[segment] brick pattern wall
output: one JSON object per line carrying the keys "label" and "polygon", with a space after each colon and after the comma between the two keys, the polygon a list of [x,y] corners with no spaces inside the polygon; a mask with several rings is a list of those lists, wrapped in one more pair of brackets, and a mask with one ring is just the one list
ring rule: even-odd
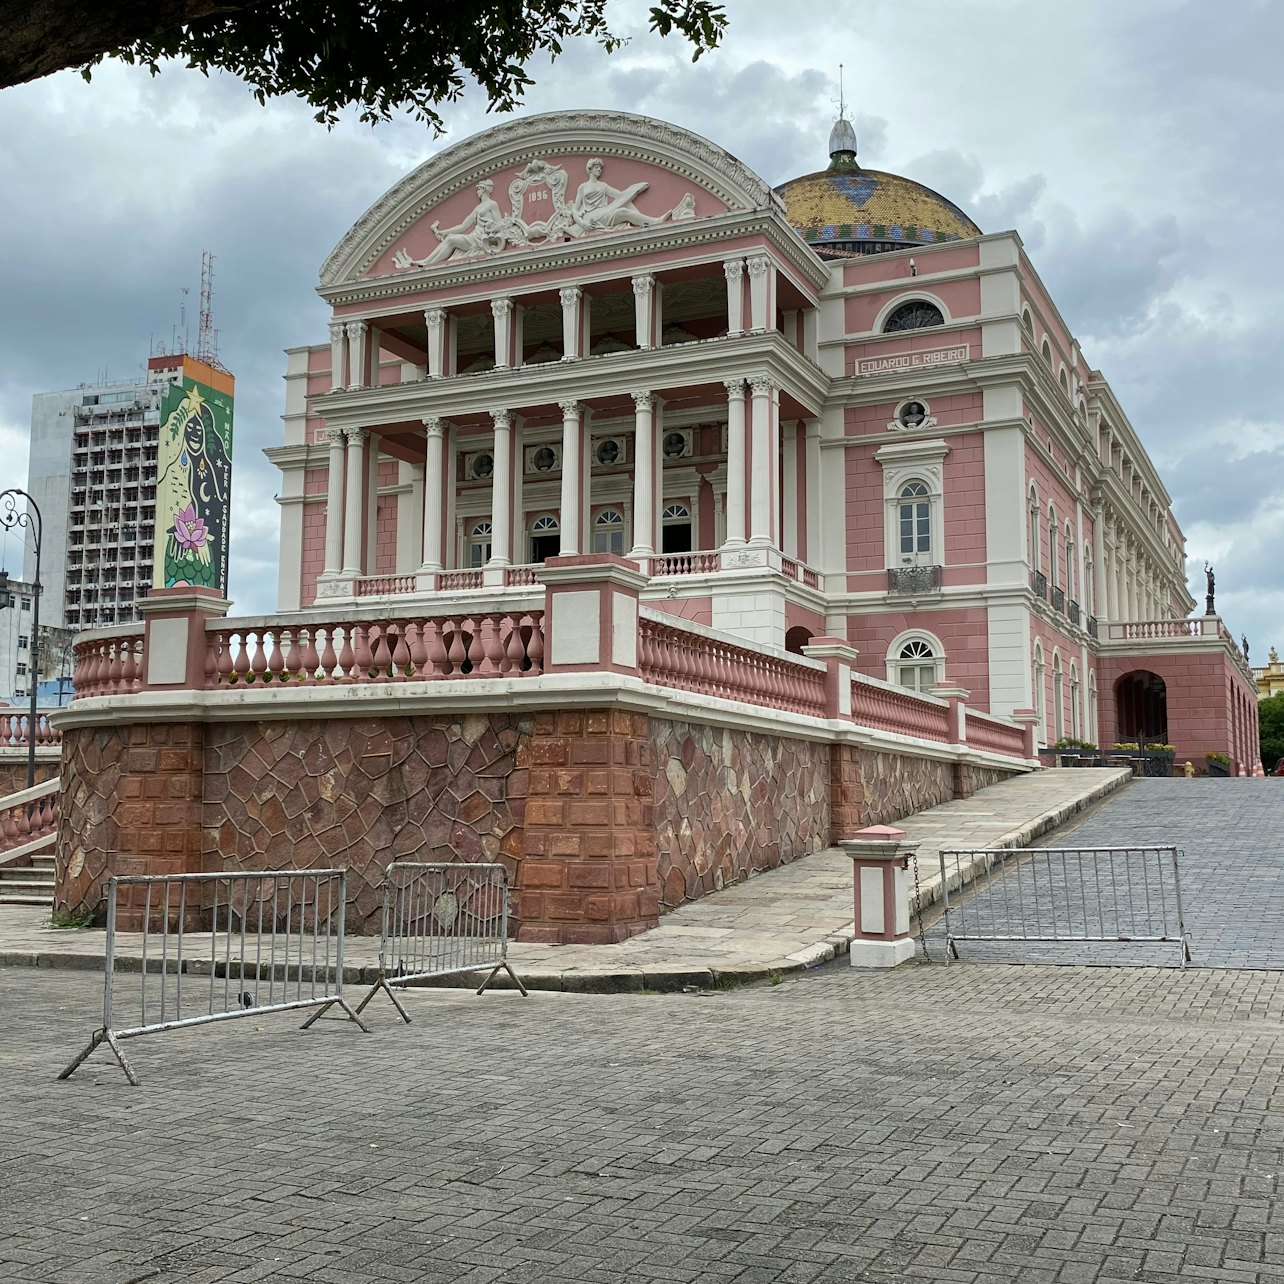
{"label": "brick pattern wall", "polygon": [[[73,729],[64,734],[57,855],[55,906],[60,910],[93,914],[96,926],[105,923],[107,877],[114,875],[201,872],[201,810],[203,759],[200,725],[157,723],[118,727]],[[139,907],[123,900],[117,924],[124,930],[138,930],[141,922]]]}
{"label": "brick pattern wall", "polygon": [[207,728],[203,850],[210,867],[243,869],[347,867],[349,921],[353,932],[379,933],[383,869],[394,858],[503,862],[514,885],[520,880],[526,772],[516,766],[531,737],[532,719],[500,714],[459,717],[404,717],[212,724]]}
{"label": "brick pattern wall", "polygon": [[825,847],[829,840],[829,746],[813,742],[658,719],[649,720],[654,768],[654,821],[660,894],[664,905],[675,906]]}
{"label": "brick pattern wall", "polygon": [[617,709],[537,713],[528,752],[519,756],[519,765],[529,766],[524,858],[518,909],[518,939],[551,943],[590,944],[618,942],[659,923],[652,794],[653,780],[652,750],[647,717]]}

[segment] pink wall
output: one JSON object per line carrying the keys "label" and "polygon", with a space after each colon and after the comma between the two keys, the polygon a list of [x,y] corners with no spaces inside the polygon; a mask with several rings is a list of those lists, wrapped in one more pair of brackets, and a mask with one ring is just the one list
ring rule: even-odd
{"label": "pink wall", "polygon": [[907,289],[914,279],[910,277],[909,258],[914,257],[920,275],[959,270],[979,265],[979,246],[974,240],[959,244],[949,243],[936,246],[916,248],[909,254],[866,256],[843,264],[843,280],[845,285],[859,285],[886,280],[899,280]]}
{"label": "pink wall", "polygon": [[[908,299],[925,297],[938,301],[943,306],[948,323],[977,316],[980,311],[980,286],[977,278],[919,284],[919,278],[904,278],[889,282],[887,290],[849,297],[845,301],[845,322],[848,334],[872,332],[879,315],[887,305],[903,295]],[[932,346],[943,346],[956,341],[953,332],[936,332],[936,341]],[[909,330],[905,335],[918,333]]]}
{"label": "pink wall", "polygon": [[883,680],[887,679],[886,655],[892,639],[906,630],[924,630],[939,639],[945,652],[945,680],[963,686],[970,691],[969,703],[979,708],[989,708],[988,622],[986,610],[982,607],[950,610],[885,611],[875,615],[849,615],[847,638],[860,652],[857,667],[860,671]]}
{"label": "pink wall", "polygon": [[326,508],[324,504],[311,503],[303,507],[303,536],[300,574],[301,606],[312,605],[316,599],[316,582],[324,567]]}

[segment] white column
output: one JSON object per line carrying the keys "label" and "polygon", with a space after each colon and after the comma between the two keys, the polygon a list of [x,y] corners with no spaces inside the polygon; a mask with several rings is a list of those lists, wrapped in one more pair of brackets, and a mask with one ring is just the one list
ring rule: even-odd
{"label": "white column", "polygon": [[512,421],[508,410],[491,411],[494,427],[494,437],[492,487],[492,555],[487,565],[498,566],[509,565],[512,536]]}
{"label": "white column", "polygon": [[426,448],[423,509],[423,558],[421,572],[435,572],[443,569],[443,548],[444,446],[445,424],[439,416],[423,419]]}
{"label": "white column", "polygon": [[493,299],[491,304],[494,326],[495,368],[508,368],[511,363],[511,333],[513,302],[511,298],[504,297]]}
{"label": "white column", "polygon": [[367,323],[362,321],[347,322],[346,328],[349,344],[349,389],[366,387],[365,354],[365,337],[367,330]]}
{"label": "white column", "polygon": [[377,326],[369,323],[368,328],[367,353],[367,361],[369,373],[366,386],[379,387],[381,383],[381,333]]}
{"label": "white column", "polygon": [[634,498],[633,509],[634,543],[630,556],[652,555],[655,551],[655,473],[654,398],[650,392],[632,392],[635,405],[634,472]]}
{"label": "white column", "polygon": [[560,289],[559,296],[562,308],[564,360],[572,360],[581,357],[581,323],[580,316],[583,291],[574,287]]}
{"label": "white column", "polygon": [[745,513],[746,444],[745,439],[745,385],[742,379],[723,381],[728,393],[728,422],[727,427],[728,449],[726,507],[726,547],[744,545],[746,536]]}
{"label": "white column", "polygon": [[343,574],[353,576],[364,575],[362,563],[362,540],[365,527],[365,445],[368,435],[364,429],[347,429],[346,433],[347,445],[345,496]]}
{"label": "white column", "polygon": [[524,320],[526,309],[523,305],[516,305],[514,309],[511,334],[512,350],[512,366],[517,367],[524,366]]}
{"label": "white column", "polygon": [[781,484],[781,506],[782,526],[779,544],[784,553],[793,558],[799,557],[798,524],[798,432],[799,424],[795,422],[782,427],[783,453]]}
{"label": "white column", "polygon": [[819,320],[820,312],[818,308],[805,308],[802,314],[803,330],[803,354],[814,362],[818,362],[819,356],[818,348],[819,340]]}
{"label": "white column", "polygon": [[581,404],[574,400],[558,403],[563,416],[562,463],[560,517],[561,534],[560,547],[562,555],[571,556],[578,554],[582,522],[583,459],[582,455]]}
{"label": "white column", "polygon": [[424,311],[424,318],[427,330],[427,369],[429,378],[438,378],[443,377],[445,369],[446,314],[443,308],[432,308]]}
{"label": "white column", "polygon": [[770,294],[775,292],[769,289],[772,266],[770,259],[764,255],[749,258],[746,264],[750,280],[750,301],[751,331],[760,332],[774,327],[769,309]]}
{"label": "white column", "polygon": [[327,506],[324,575],[338,575],[342,568],[344,528],[344,482],[346,439],[343,429],[332,428],[327,430],[329,445],[329,465],[327,487]]}
{"label": "white column", "polygon": [[750,544],[771,544],[772,523],[771,514],[772,477],[776,468],[776,458],[778,451],[777,434],[774,430],[774,388],[769,379],[759,377],[750,380],[752,396],[752,452],[750,534]]}
{"label": "white column", "polygon": [[805,458],[805,505],[806,550],[805,559],[811,566],[818,568],[822,562],[820,543],[821,537],[821,422],[818,418],[805,421],[806,435]]}
{"label": "white column", "polygon": [[524,419],[520,416],[512,416],[510,456],[513,462],[512,468],[511,505],[513,516],[511,524],[511,544],[508,555],[512,564],[526,564],[529,560],[525,522],[524,481],[525,471]]}
{"label": "white column", "polygon": [[332,353],[331,360],[331,391],[337,391],[346,388],[346,372],[345,368],[347,351],[346,340],[347,328],[345,322],[333,321],[329,327]]}
{"label": "white column", "polygon": [[727,305],[728,317],[727,334],[731,336],[743,333],[744,287],[744,260],[735,259],[724,262],[724,271],[727,287]]}
{"label": "white column", "polygon": [[654,311],[655,291],[655,278],[650,275],[640,275],[632,278],[632,286],[635,298],[635,325],[637,346],[642,349],[649,349],[657,346],[657,340]]}
{"label": "white column", "polygon": [[1109,617],[1108,592],[1106,588],[1105,548],[1102,507],[1098,506],[1093,508],[1093,578],[1092,595],[1093,615]]}

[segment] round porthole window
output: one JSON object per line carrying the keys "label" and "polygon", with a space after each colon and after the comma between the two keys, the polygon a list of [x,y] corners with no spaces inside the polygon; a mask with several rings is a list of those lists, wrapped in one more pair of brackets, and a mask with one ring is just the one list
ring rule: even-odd
{"label": "round porthole window", "polygon": [[927,416],[926,406],[918,401],[910,401],[902,408],[899,418],[903,426],[907,428],[915,428],[922,424]]}
{"label": "round porthole window", "polygon": [[605,439],[596,446],[595,457],[598,463],[607,466],[618,462],[620,455],[620,448],[618,443],[611,439]]}
{"label": "round porthole window", "polygon": [[556,452],[546,445],[536,450],[532,457],[532,464],[536,471],[545,472],[553,470],[556,465]]}
{"label": "round porthole window", "polygon": [[492,475],[494,466],[493,457],[489,454],[483,453],[474,457],[472,463],[472,475],[476,478],[485,478]]}

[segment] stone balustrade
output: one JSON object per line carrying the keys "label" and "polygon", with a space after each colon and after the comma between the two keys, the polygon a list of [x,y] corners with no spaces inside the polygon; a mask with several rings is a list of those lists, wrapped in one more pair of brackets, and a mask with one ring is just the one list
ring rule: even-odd
{"label": "stone balustrade", "polygon": [[649,570],[652,577],[696,575],[716,573],[719,569],[719,555],[715,552],[688,552],[682,553],[657,555],[649,558]]}
{"label": "stone balustrade", "polygon": [[813,589],[819,587],[819,575],[817,571],[806,565],[790,558],[783,558],[781,567],[783,576]]}
{"label": "stone balustrade", "polygon": [[969,707],[966,711],[966,739],[970,747],[1004,755],[1020,757],[1025,753],[1025,728],[1019,724],[984,713]]}
{"label": "stone balustrade", "polygon": [[140,626],[124,632],[104,631],[77,642],[74,647],[75,664],[73,686],[76,697],[85,697],[126,694],[140,690],[142,672],[143,632]]}
{"label": "stone balustrade", "polygon": [[827,710],[824,668],[740,646],[706,634],[644,616],[639,619],[638,662],[643,679],[651,683],[823,718]]}
{"label": "stone balustrade", "polygon": [[[31,717],[26,713],[0,713],[0,748],[25,748],[29,742],[28,729]],[[51,725],[48,715],[37,711],[35,742],[38,747],[54,747],[61,743],[61,732]]]}
{"label": "stone balustrade", "polygon": [[60,781],[56,778],[0,799],[0,855],[54,834],[57,828]]}
{"label": "stone balustrade", "polygon": [[257,683],[293,683],[307,686],[475,678],[538,676],[543,670],[544,640],[542,610],[525,613],[487,613],[387,620],[342,619],[304,624],[239,627],[224,620],[206,629],[205,687],[210,690]]}
{"label": "stone balustrade", "polygon": [[919,694],[858,673],[852,673],[852,718],[858,724],[877,730],[951,744],[955,737],[951,735],[949,701],[932,696]]}
{"label": "stone balustrade", "polygon": [[354,596],[359,598],[411,593],[416,590],[416,577],[412,575],[365,577],[356,580],[354,586]]}

